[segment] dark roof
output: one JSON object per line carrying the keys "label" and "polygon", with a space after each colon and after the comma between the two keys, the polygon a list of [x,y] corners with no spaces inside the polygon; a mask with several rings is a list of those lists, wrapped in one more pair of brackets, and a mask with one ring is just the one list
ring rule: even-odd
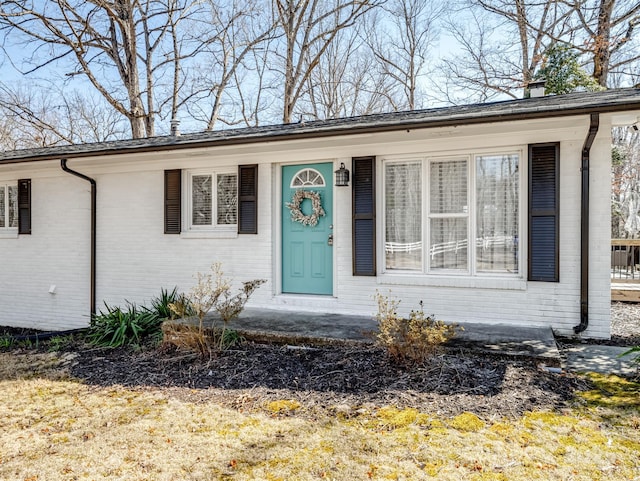
{"label": "dark roof", "polygon": [[585,92],[562,95],[411,111],[377,114],[348,118],[195,133],[178,136],[169,136],[61,146],[0,152],[0,163],[9,163],[66,158],[86,157],[113,154],[171,150],[199,147],[321,137],[412,129],[567,116],[598,112],[603,113],[640,110],[640,87],[589,93]]}

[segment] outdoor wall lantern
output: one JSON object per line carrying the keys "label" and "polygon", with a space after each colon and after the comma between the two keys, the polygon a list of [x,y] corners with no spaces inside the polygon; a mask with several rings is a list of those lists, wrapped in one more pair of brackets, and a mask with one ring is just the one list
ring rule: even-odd
{"label": "outdoor wall lantern", "polygon": [[346,168],[344,163],[341,163],[339,169],[335,171],[335,186],[349,186],[349,170]]}

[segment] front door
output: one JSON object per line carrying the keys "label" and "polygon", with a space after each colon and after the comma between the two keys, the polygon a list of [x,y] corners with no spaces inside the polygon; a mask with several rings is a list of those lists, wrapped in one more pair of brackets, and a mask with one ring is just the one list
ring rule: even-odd
{"label": "front door", "polygon": [[333,253],[332,242],[333,216],[332,163],[317,163],[303,165],[283,166],[282,171],[282,293],[291,293],[327,295],[333,295]]}

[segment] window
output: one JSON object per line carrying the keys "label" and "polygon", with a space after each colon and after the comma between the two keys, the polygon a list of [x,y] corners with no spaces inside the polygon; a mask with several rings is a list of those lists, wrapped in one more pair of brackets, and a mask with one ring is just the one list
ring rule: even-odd
{"label": "window", "polygon": [[468,271],[468,221],[469,217],[468,200],[468,160],[453,160],[451,161],[431,161],[430,166],[430,198],[429,206],[430,242],[429,257],[431,270],[448,269]]}
{"label": "window", "polygon": [[325,183],[324,179],[321,173],[316,170],[311,168],[307,168],[302,170],[295,175],[292,180],[290,186],[291,188],[304,187],[324,187]]}
{"label": "window", "polygon": [[18,228],[18,188],[17,183],[8,183],[6,184],[0,184],[0,229],[7,230]]}
{"label": "window", "polygon": [[387,161],[384,165],[385,214],[384,218],[385,246],[385,265],[387,271],[414,271],[433,274],[485,275],[490,274],[519,274],[520,202],[519,153],[471,155],[444,159],[424,159],[408,161]]}
{"label": "window", "polygon": [[519,210],[519,192],[518,155],[490,155],[476,157],[476,266],[478,271],[491,272],[518,273]]}
{"label": "window", "polygon": [[190,212],[188,217],[190,223],[189,228],[195,230],[217,228],[236,227],[238,215],[237,202],[238,197],[237,186],[237,173],[190,173],[188,180],[189,195],[190,203],[188,207]]}
{"label": "window", "polygon": [[224,231],[226,236],[236,225],[238,234],[258,234],[258,165],[239,165],[237,173],[221,172],[191,172],[174,169],[164,171],[164,233],[178,235],[185,229],[189,231],[208,231],[215,230]]}
{"label": "window", "polygon": [[422,270],[422,199],[421,172],[422,166],[420,162],[409,162],[407,163],[388,163],[385,167],[385,235],[386,269]]}

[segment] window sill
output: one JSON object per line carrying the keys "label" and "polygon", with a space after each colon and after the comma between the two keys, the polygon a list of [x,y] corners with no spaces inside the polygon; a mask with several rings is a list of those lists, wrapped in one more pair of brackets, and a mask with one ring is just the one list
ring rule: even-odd
{"label": "window sill", "polygon": [[180,238],[189,239],[228,239],[237,238],[238,234],[236,230],[221,230],[199,231],[193,231],[181,232]]}
{"label": "window sill", "polygon": [[18,238],[18,232],[17,230],[15,231],[0,231],[0,239],[13,239]]}
{"label": "window sill", "polygon": [[378,284],[391,285],[403,285],[437,287],[471,288],[484,289],[519,290],[526,290],[527,282],[523,279],[519,277],[480,277],[458,276],[442,276],[400,273],[396,274],[385,273],[377,276]]}

